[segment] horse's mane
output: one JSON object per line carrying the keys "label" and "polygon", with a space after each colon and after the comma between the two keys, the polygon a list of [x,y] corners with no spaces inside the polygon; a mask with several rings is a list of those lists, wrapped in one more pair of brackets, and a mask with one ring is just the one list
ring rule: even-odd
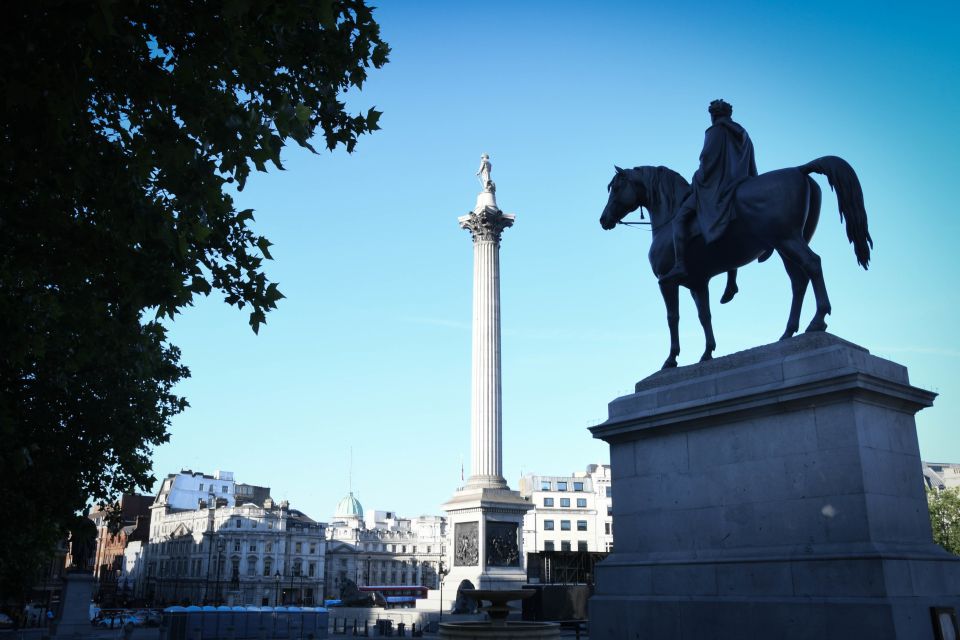
{"label": "horse's mane", "polygon": [[[677,209],[690,190],[690,185],[682,175],[664,166],[640,166],[633,169],[639,174],[641,180],[646,186],[648,198],[657,200],[663,215],[657,223],[657,228],[672,221]],[[654,210],[648,205],[648,209]]]}
{"label": "horse's mane", "polygon": [[666,197],[672,199],[678,205],[686,195],[691,186],[682,175],[665,166],[641,166],[633,168],[640,172],[652,192],[661,193]]}

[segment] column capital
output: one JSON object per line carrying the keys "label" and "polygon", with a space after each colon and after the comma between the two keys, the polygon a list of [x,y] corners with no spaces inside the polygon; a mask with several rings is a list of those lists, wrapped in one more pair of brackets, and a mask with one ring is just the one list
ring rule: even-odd
{"label": "column capital", "polygon": [[503,230],[513,225],[516,215],[505,214],[496,207],[486,206],[458,218],[460,227],[470,231],[474,242],[487,241],[493,241],[499,243]]}

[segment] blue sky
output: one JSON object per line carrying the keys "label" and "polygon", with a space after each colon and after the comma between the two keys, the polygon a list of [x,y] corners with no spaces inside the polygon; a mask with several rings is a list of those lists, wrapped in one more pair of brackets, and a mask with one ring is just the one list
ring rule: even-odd
{"label": "blue sky", "polygon": [[[726,98],[754,141],[759,171],[799,165],[822,155],[840,155],[853,165],[862,183],[875,249],[868,273],[857,267],[826,182],[822,220],[812,245],[821,256],[833,307],[828,330],[909,367],[912,383],[941,393],[934,406],[917,416],[921,452],[926,459],[959,462],[960,346],[957,330],[960,225],[953,201],[960,135],[956,120],[960,94],[960,10],[955,2],[914,5],[886,3],[655,3],[510,2],[458,3],[390,1],[375,12],[393,60],[347,101],[358,112],[377,106],[383,130],[362,139],[354,154],[286,150],[284,171],[252,176],[237,205],[256,209],[256,230],[275,242],[267,272],[287,296],[255,337],[245,315],[211,296],[177,318],[170,332],[194,376],[178,388],[193,406],[173,422],[171,442],[155,450],[154,467],[158,477],[183,468],[232,470],[240,481],[265,484],[316,519],[327,520],[348,488],[351,447],[354,491],[366,508],[392,509],[407,515],[437,512],[459,483],[461,460],[468,475],[472,242],[455,220],[474,206],[480,153],[490,153],[501,208],[518,217],[501,246],[503,347],[504,472],[513,487],[522,472],[565,474],[608,459],[606,444],[592,439],[586,427],[605,419],[607,403],[661,366],[669,345],[663,304],[645,256],[651,236],[644,229],[601,230],[598,221],[614,166],[666,165],[689,177],[696,170],[710,99]],[[720,356],[775,340],[782,332],[789,306],[789,283],[779,259],[741,269],[739,296],[730,305],[716,305],[723,282],[713,281],[714,322]],[[692,303],[686,295],[681,303],[681,365],[696,361],[704,342]],[[814,312],[809,292],[801,327]]]}

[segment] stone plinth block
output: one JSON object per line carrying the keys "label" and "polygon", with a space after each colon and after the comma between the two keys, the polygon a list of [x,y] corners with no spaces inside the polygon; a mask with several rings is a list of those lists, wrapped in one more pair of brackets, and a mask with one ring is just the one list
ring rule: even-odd
{"label": "stone plinth block", "polygon": [[807,334],[697,365],[659,372],[638,383],[635,393],[610,402],[608,420],[590,430],[611,445],[615,550],[597,569],[597,588],[591,603],[591,638],[602,640],[630,637],[655,638],[933,638],[931,607],[960,607],[960,561],[932,542],[914,415],[932,404],[936,394],[911,386],[905,368],[829,334]]}

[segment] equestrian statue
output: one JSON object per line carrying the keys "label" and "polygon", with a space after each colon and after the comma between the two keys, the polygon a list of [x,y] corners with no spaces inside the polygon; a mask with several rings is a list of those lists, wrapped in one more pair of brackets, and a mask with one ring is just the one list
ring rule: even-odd
{"label": "equestrian statue", "polygon": [[679,174],[663,166],[645,166],[628,169],[615,168],[616,172],[608,186],[609,196],[599,222],[604,229],[612,229],[627,215],[641,207],[648,209],[653,238],[648,257],[666,306],[671,340],[670,353],[662,368],[676,367],[679,351],[679,286],[690,289],[707,342],[700,362],[712,359],[716,344],[712,328],[708,284],[713,276],[726,272],[728,280],[721,302],[727,302],[737,293],[736,270],[754,260],[764,261],[775,251],[780,255],[792,286],[792,303],[782,341],[798,332],[801,307],[808,285],[812,282],[817,310],[806,331],[826,331],[825,317],[831,310],[818,255],[808,247],[819,220],[822,193],[810,173],[824,174],[837,196],[840,215],[859,264],[867,269],[873,244],[869,232],[861,187],[856,173],[848,163],[837,156],[824,156],[797,167],[781,169],[757,175],[752,142],[744,128],[732,120],[732,106],[721,99],[710,102],[711,127],[707,129],[699,167],[691,185]]}

